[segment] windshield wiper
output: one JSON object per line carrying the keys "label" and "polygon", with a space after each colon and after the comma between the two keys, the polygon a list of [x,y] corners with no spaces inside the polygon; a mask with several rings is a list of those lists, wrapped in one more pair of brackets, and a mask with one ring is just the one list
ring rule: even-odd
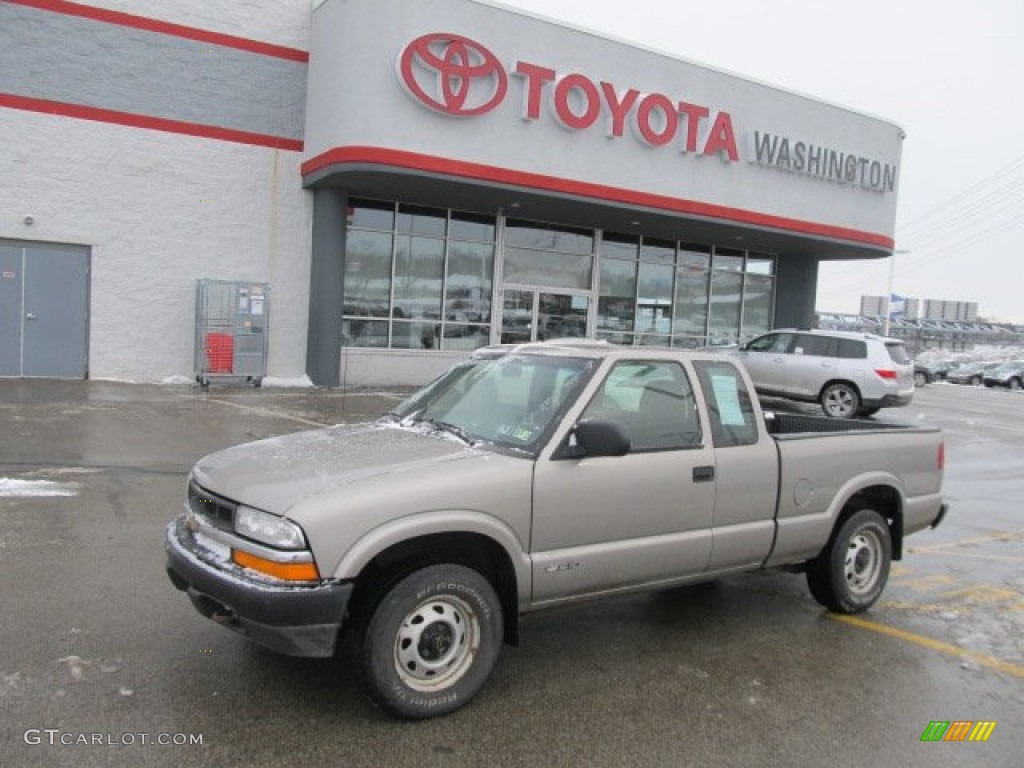
{"label": "windshield wiper", "polygon": [[454,435],[469,445],[474,445],[476,441],[462,428],[456,425],[447,422],[429,418],[420,417],[415,419],[413,423],[424,423],[430,426],[436,430],[446,432]]}

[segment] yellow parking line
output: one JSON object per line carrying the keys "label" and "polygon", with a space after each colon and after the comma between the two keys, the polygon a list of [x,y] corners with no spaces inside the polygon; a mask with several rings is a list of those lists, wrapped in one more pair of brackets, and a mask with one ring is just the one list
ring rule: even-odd
{"label": "yellow parking line", "polygon": [[1024,679],[1024,666],[1003,661],[981,653],[965,649],[921,635],[854,616],[829,613],[828,616],[840,622],[886,635],[949,655],[967,659],[981,666]]}

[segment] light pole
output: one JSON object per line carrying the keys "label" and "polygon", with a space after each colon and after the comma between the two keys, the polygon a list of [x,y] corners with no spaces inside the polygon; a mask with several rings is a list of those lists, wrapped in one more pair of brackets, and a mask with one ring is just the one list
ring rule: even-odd
{"label": "light pole", "polygon": [[898,254],[905,254],[910,253],[910,249],[894,249],[890,257],[887,293],[885,299],[886,313],[883,328],[883,336],[888,337],[890,332],[890,323],[892,312],[892,307],[891,302],[893,293],[894,277],[895,256]]}

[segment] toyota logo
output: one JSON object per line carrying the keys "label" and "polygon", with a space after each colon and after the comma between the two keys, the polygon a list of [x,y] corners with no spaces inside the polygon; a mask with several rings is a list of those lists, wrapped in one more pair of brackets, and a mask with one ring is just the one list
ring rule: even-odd
{"label": "toyota logo", "polygon": [[448,33],[432,33],[416,38],[402,50],[398,62],[400,80],[408,92],[427,107],[444,114],[455,116],[473,116],[489,112],[502,102],[508,89],[507,74],[496,56],[478,43],[460,35]]}

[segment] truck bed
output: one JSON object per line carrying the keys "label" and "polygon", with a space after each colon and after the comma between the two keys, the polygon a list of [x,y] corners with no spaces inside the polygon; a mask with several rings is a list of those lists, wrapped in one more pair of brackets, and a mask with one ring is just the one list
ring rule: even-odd
{"label": "truck bed", "polygon": [[908,425],[862,420],[833,419],[828,417],[782,412],[765,412],[765,422],[768,433],[774,436],[793,436],[805,434],[867,432],[882,430],[895,430],[920,429]]}

